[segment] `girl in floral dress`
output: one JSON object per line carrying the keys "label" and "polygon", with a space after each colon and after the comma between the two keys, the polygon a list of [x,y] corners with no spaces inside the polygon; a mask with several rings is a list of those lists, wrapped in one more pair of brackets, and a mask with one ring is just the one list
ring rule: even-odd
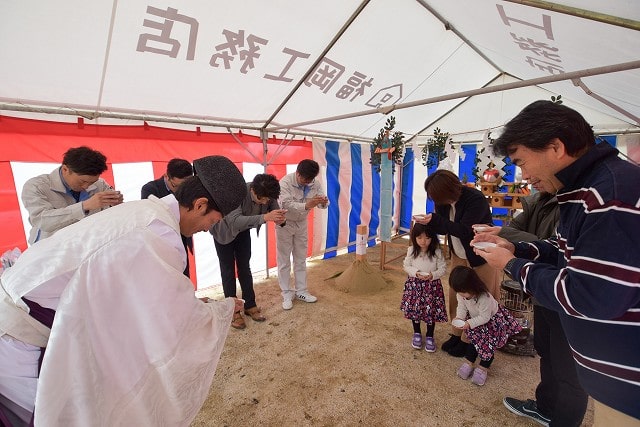
{"label": "girl in floral dress", "polygon": [[[473,383],[480,386],[485,384],[489,368],[494,358],[495,350],[504,346],[510,336],[516,334],[522,330],[522,326],[503,306],[498,303],[488,291],[486,286],[471,267],[457,266],[451,272],[449,279],[449,285],[456,293],[458,304],[456,316],[453,323],[458,319],[465,323],[460,327],[463,331],[463,341],[468,340],[473,345],[468,345],[465,356],[465,361],[457,371],[457,375],[465,380],[470,377]],[[479,365],[473,368],[478,356],[480,357]]]}
{"label": "girl in floral dress", "polygon": [[408,277],[405,283],[401,306],[405,318],[412,321],[413,329],[412,348],[421,349],[423,344],[421,329],[421,321],[425,321],[427,328],[424,346],[426,352],[436,352],[436,346],[434,338],[435,322],[448,322],[443,289],[440,279],[445,273],[446,266],[437,235],[426,225],[415,223],[411,230],[410,237],[412,245],[408,249],[403,265]]}

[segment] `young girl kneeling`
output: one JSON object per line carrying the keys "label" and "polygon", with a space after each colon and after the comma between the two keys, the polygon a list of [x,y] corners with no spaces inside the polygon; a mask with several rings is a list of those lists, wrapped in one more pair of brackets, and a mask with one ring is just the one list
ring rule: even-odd
{"label": "young girl kneeling", "polygon": [[[472,344],[467,346],[465,361],[457,371],[457,375],[464,379],[472,378],[472,382],[477,385],[484,385],[487,377],[487,372],[494,358],[495,350],[504,346],[510,336],[521,331],[522,327],[509,311],[499,304],[488,291],[486,286],[473,269],[465,266],[457,266],[451,272],[449,279],[449,285],[456,293],[458,304],[456,318],[464,321],[462,328],[466,337]],[[479,354],[480,358],[479,366],[474,369],[474,364]]]}
{"label": "young girl kneeling", "polygon": [[445,273],[446,265],[439,245],[438,236],[425,225],[416,223],[411,230],[410,237],[412,245],[408,249],[403,265],[408,277],[405,283],[401,306],[405,318],[412,320],[414,333],[412,340],[412,348],[421,349],[423,344],[420,322],[424,321],[427,326],[425,341],[425,352],[436,352],[436,347],[434,336],[435,322],[444,322],[448,321],[443,289],[440,279]]}

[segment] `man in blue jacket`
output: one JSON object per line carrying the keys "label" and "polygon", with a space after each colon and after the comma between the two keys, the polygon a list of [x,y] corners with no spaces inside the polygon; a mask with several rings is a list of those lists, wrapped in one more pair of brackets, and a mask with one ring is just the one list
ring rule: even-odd
{"label": "man in blue jacket", "polygon": [[532,295],[544,306],[558,312],[575,360],[580,381],[584,389],[595,401],[594,425],[637,425],[640,419],[640,265],[640,168],[618,157],[618,151],[607,143],[596,144],[592,128],[579,113],[565,106],[548,101],[537,101],[526,107],[506,125],[502,134],[494,143],[493,150],[496,155],[508,155],[513,163],[522,169],[522,177],[541,190],[556,194],[561,211],[556,239],[513,244],[496,236],[478,235],[473,241],[492,241],[499,246],[476,252],[497,268],[502,268],[522,285],[523,290]]}

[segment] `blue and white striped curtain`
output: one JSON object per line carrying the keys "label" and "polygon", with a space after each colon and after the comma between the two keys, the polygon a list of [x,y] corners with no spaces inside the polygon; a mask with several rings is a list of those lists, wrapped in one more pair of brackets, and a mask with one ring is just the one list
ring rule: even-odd
{"label": "blue and white striped curtain", "polygon": [[[379,233],[380,217],[380,176],[370,164],[370,145],[314,139],[313,144],[313,157],[321,166],[320,178],[330,200],[330,207],[326,210],[314,209],[314,233],[312,254],[317,255],[324,254],[324,259],[336,256],[338,249],[348,248],[349,253],[355,251],[356,229],[361,223],[369,226],[368,246],[374,246]],[[422,163],[421,153],[414,153],[412,147],[407,147],[402,166],[396,165],[393,178],[392,235],[396,232],[405,233],[409,231],[412,215],[434,211],[433,201],[427,200],[424,188],[424,181],[428,175],[436,170],[435,166],[428,170]],[[463,154],[454,163],[454,171],[461,179],[466,175],[469,182],[475,182],[473,171],[475,154],[478,146],[474,144],[462,145]],[[514,181],[515,167],[511,165],[503,169],[503,179],[508,182]],[[602,138],[614,146],[616,142],[615,136]],[[494,208],[494,214],[507,213],[498,209]]]}
{"label": "blue and white striped curtain", "polygon": [[[321,165],[321,177],[330,201],[329,207],[326,211],[314,209],[314,224],[313,255],[324,254],[325,259],[336,256],[338,249],[347,248],[349,252],[355,251],[356,235],[357,226],[361,224],[368,225],[369,229],[368,246],[374,246],[379,233],[380,217],[380,176],[370,164],[370,145],[324,140],[313,140],[314,159]],[[393,185],[392,229],[398,229],[400,222],[401,191],[400,178],[402,174],[397,164]]]}

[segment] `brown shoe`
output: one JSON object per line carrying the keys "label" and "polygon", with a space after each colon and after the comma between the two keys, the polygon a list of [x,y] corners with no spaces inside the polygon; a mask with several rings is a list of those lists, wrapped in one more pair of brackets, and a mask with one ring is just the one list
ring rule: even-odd
{"label": "brown shoe", "polygon": [[261,314],[261,310],[257,307],[253,307],[245,310],[244,313],[252,318],[254,321],[261,322],[265,321],[267,319]]}
{"label": "brown shoe", "polygon": [[233,328],[240,329],[245,329],[246,325],[243,317],[241,312],[239,311],[233,313],[233,319],[231,325]]}

